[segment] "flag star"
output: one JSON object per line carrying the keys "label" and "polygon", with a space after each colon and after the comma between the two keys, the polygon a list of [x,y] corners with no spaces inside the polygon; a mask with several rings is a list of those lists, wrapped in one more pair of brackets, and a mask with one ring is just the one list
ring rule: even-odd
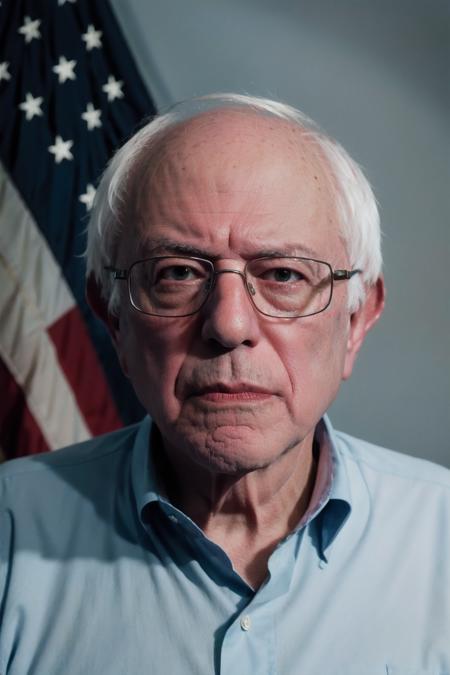
{"label": "flag star", "polygon": [[31,93],[26,93],[26,100],[19,104],[19,108],[26,113],[26,120],[31,120],[35,115],[38,116],[43,115],[41,107],[43,99],[42,97],[33,97]]}
{"label": "flag star", "polygon": [[32,21],[29,16],[24,16],[24,24],[17,31],[24,36],[26,43],[30,43],[33,39],[37,39],[41,37],[39,30],[39,28],[41,21],[38,19]]}
{"label": "flag star", "polygon": [[74,71],[75,66],[77,62],[73,60],[68,61],[64,56],[60,56],[58,65],[54,66],[52,70],[58,75],[59,83],[64,83],[68,79],[75,80],[76,78]]}
{"label": "flag star", "polygon": [[48,149],[50,153],[54,154],[55,158],[55,162],[59,164],[63,160],[65,159],[70,160],[74,158],[70,150],[73,144],[73,140],[64,141],[60,135],[57,135],[55,139],[54,145],[49,146]]}
{"label": "flag star", "polygon": [[79,201],[85,204],[87,212],[88,210],[89,212],[92,208],[95,195],[96,191],[93,185],[89,183],[86,188],[86,192],[79,197]]}
{"label": "flag star", "polygon": [[102,125],[100,118],[101,114],[101,110],[95,109],[92,103],[88,103],[86,110],[81,116],[83,120],[87,123],[88,130],[91,130],[97,127],[101,127]]}
{"label": "flag star", "polygon": [[94,48],[99,48],[102,46],[101,41],[102,31],[96,31],[94,26],[92,24],[88,26],[86,33],[82,34],[82,39],[86,44],[86,49],[89,51]]}
{"label": "flag star", "polygon": [[122,89],[123,85],[123,81],[116,80],[113,76],[109,76],[106,84],[102,86],[102,90],[107,93],[108,101],[112,101],[116,98],[122,98],[124,95]]}
{"label": "flag star", "polygon": [[0,63],[0,81],[5,80],[9,80],[11,79],[11,75],[8,71],[9,66],[9,62],[4,62]]}

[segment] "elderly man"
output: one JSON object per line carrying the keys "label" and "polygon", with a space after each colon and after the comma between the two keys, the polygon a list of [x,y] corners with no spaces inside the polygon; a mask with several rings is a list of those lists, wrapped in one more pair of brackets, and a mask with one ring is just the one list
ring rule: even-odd
{"label": "elderly man", "polygon": [[150,416],[139,425],[49,455],[11,462],[1,469],[0,666],[1,675],[136,675],[140,674],[351,675],[450,674],[450,477],[445,469],[379,448],[335,431],[325,415],[343,380],[349,378],[363,340],[382,312],[384,299],[377,209],[369,184],[347,153],[296,110],[276,102],[237,96],[214,96],[181,106],[147,124],[117,153],[102,178],[90,224],[88,254],[88,296],[92,306],[108,327],[123,369]]}

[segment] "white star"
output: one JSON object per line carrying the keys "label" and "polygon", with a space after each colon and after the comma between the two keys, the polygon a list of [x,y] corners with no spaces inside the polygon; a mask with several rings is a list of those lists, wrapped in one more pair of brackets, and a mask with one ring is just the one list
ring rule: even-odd
{"label": "white star", "polygon": [[107,93],[108,101],[112,101],[116,98],[122,98],[124,95],[122,89],[123,85],[123,81],[117,81],[113,76],[109,76],[106,84],[102,86],[102,90]]}
{"label": "white star", "polygon": [[39,19],[32,21],[29,16],[24,16],[24,23],[18,30],[18,32],[24,35],[25,41],[27,43],[31,42],[34,38],[37,39],[41,37],[41,35],[39,31],[39,27],[41,22]]}
{"label": "white star", "polygon": [[75,80],[76,78],[75,74],[73,71],[77,62],[74,60],[67,61],[65,57],[61,55],[58,65],[54,66],[52,70],[58,75],[59,83],[64,83],[68,79]]}
{"label": "white star", "polygon": [[5,80],[9,80],[11,79],[11,75],[8,71],[9,66],[9,62],[4,62],[0,63],[0,81]]}
{"label": "white star", "polygon": [[65,159],[70,160],[74,158],[70,150],[74,142],[70,140],[64,141],[61,136],[57,135],[55,139],[55,144],[48,147],[49,152],[55,155],[55,162],[59,164],[63,160]]}
{"label": "white star", "polygon": [[82,34],[82,39],[86,44],[86,49],[89,51],[94,48],[100,48],[102,45],[100,39],[102,35],[102,31],[96,31],[94,26],[92,24],[88,26],[86,33]]}
{"label": "white star", "polygon": [[19,108],[26,113],[26,120],[31,120],[35,115],[38,116],[43,115],[41,107],[43,99],[42,97],[33,97],[31,93],[27,93],[25,101],[19,104]]}
{"label": "white star", "polygon": [[75,0],[58,0],[58,5],[61,6],[65,4],[66,2],[70,2],[73,3],[77,1]]}
{"label": "white star", "polygon": [[85,204],[87,211],[90,211],[92,208],[95,195],[96,191],[93,185],[89,183],[86,188],[86,192],[79,197],[79,201]]}
{"label": "white star", "polygon": [[83,120],[87,123],[88,130],[91,130],[97,127],[101,127],[102,125],[100,118],[101,114],[101,110],[95,109],[92,103],[88,103],[86,110],[81,116]]}
{"label": "white star", "polygon": [[9,63],[8,61],[3,61],[3,63],[0,63],[0,82],[3,80],[10,80],[11,78],[11,73],[8,73]]}

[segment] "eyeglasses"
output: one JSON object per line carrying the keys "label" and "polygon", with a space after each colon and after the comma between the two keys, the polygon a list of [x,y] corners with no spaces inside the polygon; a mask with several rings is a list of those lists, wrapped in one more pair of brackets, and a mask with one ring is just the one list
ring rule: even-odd
{"label": "eyeglasses", "polygon": [[180,317],[189,316],[199,311],[207,301],[219,275],[227,273],[237,274],[241,277],[253,305],[263,315],[280,318],[300,318],[320,313],[328,307],[332,298],[334,283],[350,279],[363,270],[333,270],[330,264],[323,261],[301,257],[262,257],[248,261],[242,271],[232,268],[216,270],[213,261],[189,256],[159,256],[136,261],[127,269],[118,269],[109,265],[104,268],[112,273],[115,280],[127,280],[130,303],[136,310],[145,314],[163,317]]}

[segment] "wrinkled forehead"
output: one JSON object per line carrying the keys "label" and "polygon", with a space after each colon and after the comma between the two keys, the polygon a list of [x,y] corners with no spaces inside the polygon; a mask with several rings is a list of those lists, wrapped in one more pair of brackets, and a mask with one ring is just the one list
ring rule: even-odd
{"label": "wrinkled forehead", "polygon": [[169,166],[184,171],[207,158],[211,163],[220,158],[224,174],[228,167],[227,162],[232,162],[236,168],[253,163],[255,168],[268,160],[275,164],[288,166],[294,171],[299,170],[299,177],[306,172],[320,173],[321,179],[328,179],[330,173],[328,163],[316,141],[309,131],[298,124],[258,112],[241,109],[220,109],[206,112],[183,122],[164,132],[152,147],[142,154],[141,162],[141,184],[151,188],[151,179],[163,167]]}
{"label": "wrinkled forehead", "polygon": [[302,193],[308,193],[307,200],[317,200],[317,209],[333,209],[333,182],[328,163],[315,138],[309,131],[297,124],[266,115],[239,109],[227,109],[207,112],[181,123],[165,132],[150,148],[143,152],[138,164],[132,200],[134,212],[132,218],[135,225],[137,238],[152,226],[147,217],[152,211],[151,205],[172,197],[177,191],[185,197],[187,190],[196,195],[209,191],[225,195],[236,191],[236,186],[257,193],[259,189],[268,191],[272,186],[278,200],[288,202],[294,193],[300,198]]}

